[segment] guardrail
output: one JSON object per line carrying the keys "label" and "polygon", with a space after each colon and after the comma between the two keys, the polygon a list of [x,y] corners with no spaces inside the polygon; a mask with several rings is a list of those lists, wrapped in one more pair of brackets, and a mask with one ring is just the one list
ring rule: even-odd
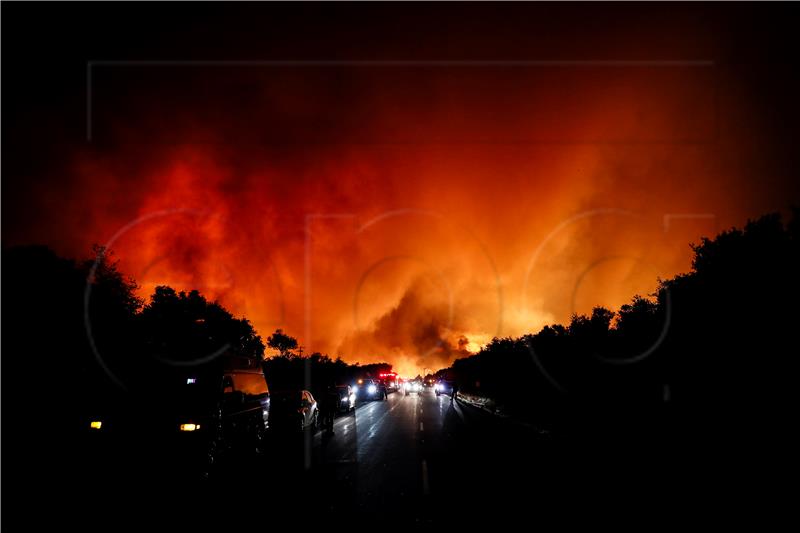
{"label": "guardrail", "polygon": [[500,411],[498,410],[496,402],[492,398],[485,397],[470,393],[466,393],[460,391],[455,394],[457,400],[495,415],[499,415]]}
{"label": "guardrail", "polygon": [[533,431],[543,436],[550,434],[550,431],[534,425],[529,422],[518,419],[507,413],[507,411],[492,398],[459,391],[456,395],[456,399],[461,402],[483,411],[491,415],[502,419],[507,422]]}

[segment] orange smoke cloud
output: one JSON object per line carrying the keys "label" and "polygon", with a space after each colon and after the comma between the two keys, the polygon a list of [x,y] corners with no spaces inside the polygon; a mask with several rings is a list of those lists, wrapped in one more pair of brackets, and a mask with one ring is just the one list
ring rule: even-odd
{"label": "orange smoke cloud", "polygon": [[[601,305],[617,308],[634,294],[653,292],[658,279],[689,269],[689,242],[769,209],[783,208],[779,194],[741,189],[764,166],[750,137],[736,129],[731,109],[746,109],[736,95],[729,95],[728,107],[716,108],[721,74],[708,65],[632,67],[488,67],[276,70],[267,72],[171,71],[144,86],[125,77],[141,75],[116,69],[114,83],[102,86],[104,72],[97,72],[97,93],[132,84],[142,92],[127,91],[110,104],[98,96],[94,148],[79,154],[68,185],[43,194],[40,209],[60,210],[37,235],[68,254],[84,254],[94,242],[111,244],[124,270],[139,282],[144,297],[158,284],[198,290],[251,320],[263,338],[278,327],[298,337],[306,352],[321,351],[354,362],[389,361],[404,375],[442,368],[497,336],[522,334]],[[213,85],[198,97],[191,89],[199,76]]]}

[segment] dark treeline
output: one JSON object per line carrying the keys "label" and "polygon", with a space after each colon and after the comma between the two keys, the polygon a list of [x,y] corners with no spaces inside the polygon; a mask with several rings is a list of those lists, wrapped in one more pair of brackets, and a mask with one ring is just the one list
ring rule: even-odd
{"label": "dark treeline", "polygon": [[691,272],[660,281],[657,291],[648,298],[637,296],[617,312],[598,307],[588,316],[574,315],[568,325],[549,325],[537,333],[515,338],[497,338],[476,355],[455,361],[452,367],[438,372],[456,379],[461,390],[493,399],[501,410],[549,428],[590,432],[635,432],[654,428],[708,443],[722,438],[733,444],[780,441],[777,436],[789,431],[795,408],[800,310],[800,212],[794,209],[792,218],[785,226],[777,214],[768,215],[693,246],[694,254]]}
{"label": "dark treeline", "polygon": [[227,351],[253,358],[263,358],[265,346],[248,321],[237,318],[216,302],[209,302],[196,291],[178,292],[169,287],[158,287],[146,302],[136,296],[137,285],[133,280],[124,276],[106,251],[97,249],[97,259],[78,261],[61,258],[44,246],[9,248],[3,252],[3,349],[15,354],[4,362],[37,375],[37,383],[51,391],[63,393],[62,399],[74,398],[85,388],[114,389],[134,393],[149,386],[148,377],[165,369],[189,365],[207,360]]}
{"label": "dark treeline", "polygon": [[86,404],[112,405],[116,402],[137,401],[154,394],[154,386],[171,373],[214,360],[224,353],[232,353],[263,361],[270,389],[308,388],[319,394],[329,382],[349,383],[359,377],[376,376],[379,371],[392,369],[389,364],[351,365],[317,353],[304,356],[293,338],[278,330],[266,342],[280,354],[265,359],[266,345],[247,319],[235,317],[219,303],[207,301],[198,291],[180,292],[165,286],[157,287],[147,301],[138,298],[136,282],[125,276],[107,251],[98,248],[96,258],[79,261],[62,258],[43,245],[5,248],[2,259],[3,293],[3,383],[6,399],[23,398],[23,403],[4,402],[3,415],[8,422],[16,421],[20,436],[33,442],[54,430],[65,431],[79,426],[77,420]]}
{"label": "dark treeline", "polygon": [[391,371],[392,367],[389,363],[377,363],[364,365],[346,363],[339,358],[333,359],[326,355],[316,352],[306,355],[301,353],[296,339],[278,329],[267,340],[267,345],[280,353],[265,359],[263,366],[271,390],[280,390],[306,388],[319,395],[323,393],[325,387],[332,384],[353,384],[357,379],[371,377],[377,378],[381,372]]}

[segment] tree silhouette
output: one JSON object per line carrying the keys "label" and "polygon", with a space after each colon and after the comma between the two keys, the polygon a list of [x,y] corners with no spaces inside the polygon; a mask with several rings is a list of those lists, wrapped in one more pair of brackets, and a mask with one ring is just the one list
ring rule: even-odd
{"label": "tree silhouette", "polygon": [[281,356],[288,357],[292,355],[292,350],[297,349],[298,345],[297,339],[284,333],[282,329],[277,329],[267,340],[267,345],[279,352]]}
{"label": "tree silhouette", "polygon": [[[616,312],[596,307],[590,316],[574,315],[568,326],[550,325],[533,334],[492,340],[480,353],[455,361],[449,372],[456,376],[461,389],[489,396],[521,416],[539,423],[591,428],[591,433],[629,431],[659,424],[676,435],[696,435],[712,443],[743,426],[758,427],[760,432],[782,434],[796,399],[794,382],[797,370],[795,329],[800,322],[800,241],[798,234],[800,211],[793,209],[793,218],[784,226],[779,215],[771,214],[747,223],[743,229],[731,229],[693,246],[692,271],[660,282],[656,293],[647,298],[636,296]],[[751,435],[738,436],[738,443],[753,442]]]}
{"label": "tree silhouette", "polygon": [[2,339],[5,394],[24,403],[25,409],[3,409],[4,423],[15,427],[15,438],[3,440],[9,453],[24,453],[26,449],[35,449],[58,433],[62,444],[39,457],[27,473],[36,476],[36,469],[46,475],[72,460],[77,447],[76,432],[82,430],[86,406],[90,403],[113,407],[125,396],[111,378],[109,372],[120,377],[127,375],[130,361],[138,355],[134,320],[141,303],[134,293],[136,285],[119,271],[110,254],[100,248],[98,257],[78,262],[60,257],[44,246],[25,246],[4,249],[2,254],[3,298]]}
{"label": "tree silhouette", "polygon": [[264,353],[264,344],[247,319],[238,319],[217,302],[208,302],[198,291],[178,292],[168,286],[159,286],[155,290],[148,303],[137,317],[140,339],[146,353],[162,361],[201,362],[226,352],[261,360]]}
{"label": "tree silhouette", "polygon": [[271,390],[280,391],[310,389],[315,396],[322,396],[327,386],[332,383],[343,385],[355,383],[358,378],[367,377],[377,378],[381,372],[389,372],[393,367],[387,363],[375,363],[364,365],[345,363],[341,358],[333,359],[323,353],[315,352],[307,356],[302,356],[292,352],[297,346],[297,340],[279,328],[268,339],[268,345],[282,353],[265,359],[263,364],[266,377]]}

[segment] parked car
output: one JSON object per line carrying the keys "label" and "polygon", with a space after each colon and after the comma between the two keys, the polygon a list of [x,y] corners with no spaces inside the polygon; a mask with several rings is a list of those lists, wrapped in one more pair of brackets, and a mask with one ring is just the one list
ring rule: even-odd
{"label": "parked car", "polygon": [[310,392],[306,390],[297,390],[291,389],[271,393],[270,411],[270,429],[276,431],[291,431],[313,429],[319,428],[319,412],[318,403]]}
{"label": "parked car", "polygon": [[106,396],[96,397],[94,403],[88,396],[82,411],[82,423],[87,449],[100,450],[105,457],[126,457],[154,455],[149,461],[163,461],[171,468],[175,467],[182,472],[205,477],[212,475],[216,464],[234,450],[240,456],[242,451],[263,452],[270,411],[270,395],[260,361],[244,357],[225,355],[205,364],[184,369],[169,368],[153,369],[131,392],[116,394],[112,404]]}
{"label": "parked car", "polygon": [[340,399],[339,406],[340,412],[346,413],[355,410],[356,400],[356,394],[352,387],[348,385],[342,385],[336,387]]}
{"label": "parked car", "polygon": [[357,398],[361,400],[386,400],[388,396],[386,388],[384,384],[377,380],[369,379],[359,379],[356,389]]}

